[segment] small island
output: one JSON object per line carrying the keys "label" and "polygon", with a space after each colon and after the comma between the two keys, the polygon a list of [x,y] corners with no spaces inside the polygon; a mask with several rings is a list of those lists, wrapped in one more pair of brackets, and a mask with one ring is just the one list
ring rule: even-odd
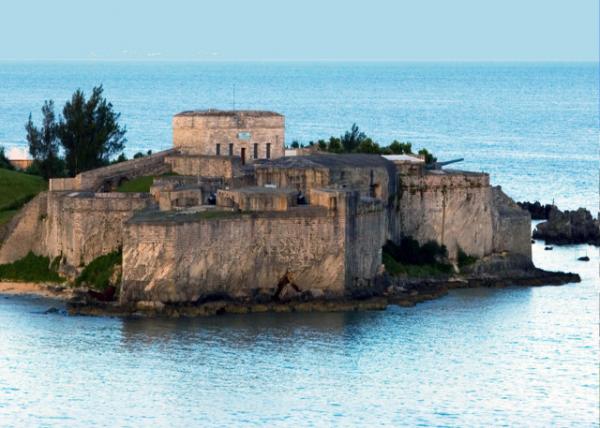
{"label": "small island", "polygon": [[338,140],[320,141],[305,148],[286,149],[284,115],[267,111],[225,111],[208,109],[182,112],[173,117],[173,148],[77,173],[71,177],[50,179],[47,191],[40,192],[4,223],[0,231],[0,277],[19,279],[19,270],[43,273],[28,280],[44,279],[44,271],[54,280],[43,292],[67,298],[70,312],[88,314],[192,316],[236,312],[384,309],[389,303],[407,306],[445,294],[451,288],[487,286],[563,284],[580,280],[577,275],[535,269],[531,259],[530,215],[498,188],[490,185],[489,174],[449,169],[426,151],[414,156],[408,143],[382,149],[355,129]]}

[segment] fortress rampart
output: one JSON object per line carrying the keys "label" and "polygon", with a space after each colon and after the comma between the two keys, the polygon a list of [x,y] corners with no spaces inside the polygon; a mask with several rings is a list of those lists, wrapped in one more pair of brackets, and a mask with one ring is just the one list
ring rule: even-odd
{"label": "fortress rampart", "polygon": [[[53,258],[61,256],[61,271],[72,278],[98,256],[122,248],[122,280],[119,298],[122,304],[139,302],[190,303],[222,298],[244,301],[361,297],[375,294],[382,275],[382,248],[388,239],[399,243],[408,236],[423,244],[432,240],[447,247],[450,261],[456,261],[459,251],[480,258],[501,254],[519,259],[522,266],[531,265],[530,217],[498,188],[491,187],[488,174],[431,168],[412,156],[395,156],[390,160],[378,155],[355,154],[341,155],[314,153],[305,156],[283,157],[283,116],[269,112],[222,112],[210,110],[179,113],[174,118],[174,149],[146,157],[86,172],[69,179],[51,179],[50,190],[37,196],[12,220],[0,248],[0,264],[15,261],[30,251]],[[142,176],[155,178],[149,193],[129,194],[110,192],[121,182]],[[248,149],[269,142],[269,157],[259,150],[256,159],[248,159]],[[226,145],[232,144],[232,154],[218,152]]]}

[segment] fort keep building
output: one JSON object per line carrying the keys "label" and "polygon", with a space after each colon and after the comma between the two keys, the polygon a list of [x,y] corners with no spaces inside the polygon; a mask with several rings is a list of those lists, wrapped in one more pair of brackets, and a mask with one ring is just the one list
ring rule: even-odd
{"label": "fort keep building", "polygon": [[[455,260],[459,251],[481,258],[499,254],[525,265],[531,265],[530,217],[498,188],[490,185],[488,174],[430,167],[413,157],[358,154],[337,155],[320,153],[285,157],[284,116],[270,111],[185,111],[173,117],[173,148],[152,155],[82,173],[72,178],[50,180],[49,190],[37,196],[13,219],[0,249],[0,263],[12,262],[31,252],[60,259],[60,271],[73,278],[85,265],[102,255],[122,248],[122,276],[119,298],[122,303],[150,302],[187,303],[218,296],[245,301],[261,296],[273,298],[297,295],[333,299],[368,294],[383,271],[382,246],[389,240],[397,242],[408,235],[422,243],[433,240],[446,246],[451,260]],[[150,192],[122,193],[114,191],[124,182],[144,176],[154,177]]]}

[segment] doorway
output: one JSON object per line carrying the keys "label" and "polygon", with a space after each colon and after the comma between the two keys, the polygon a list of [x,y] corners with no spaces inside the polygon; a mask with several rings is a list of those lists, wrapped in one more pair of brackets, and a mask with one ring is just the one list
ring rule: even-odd
{"label": "doorway", "polygon": [[241,157],[242,165],[245,165],[246,161],[246,148],[241,148]]}

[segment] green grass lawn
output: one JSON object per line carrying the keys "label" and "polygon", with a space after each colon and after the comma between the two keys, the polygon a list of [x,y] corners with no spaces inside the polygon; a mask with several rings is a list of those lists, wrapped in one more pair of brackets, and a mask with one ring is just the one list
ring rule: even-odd
{"label": "green grass lawn", "polygon": [[40,177],[6,169],[0,168],[0,226],[8,222],[17,211],[20,208],[40,192],[47,189],[47,182]]}
{"label": "green grass lawn", "polygon": [[142,176],[144,177],[139,177],[129,181],[127,181],[120,185],[117,189],[118,192],[149,192],[154,179],[154,176]]}
{"label": "green grass lawn", "polygon": [[41,191],[47,189],[47,183],[43,178],[15,171],[0,168],[0,211],[20,208],[24,203],[32,198]]}

